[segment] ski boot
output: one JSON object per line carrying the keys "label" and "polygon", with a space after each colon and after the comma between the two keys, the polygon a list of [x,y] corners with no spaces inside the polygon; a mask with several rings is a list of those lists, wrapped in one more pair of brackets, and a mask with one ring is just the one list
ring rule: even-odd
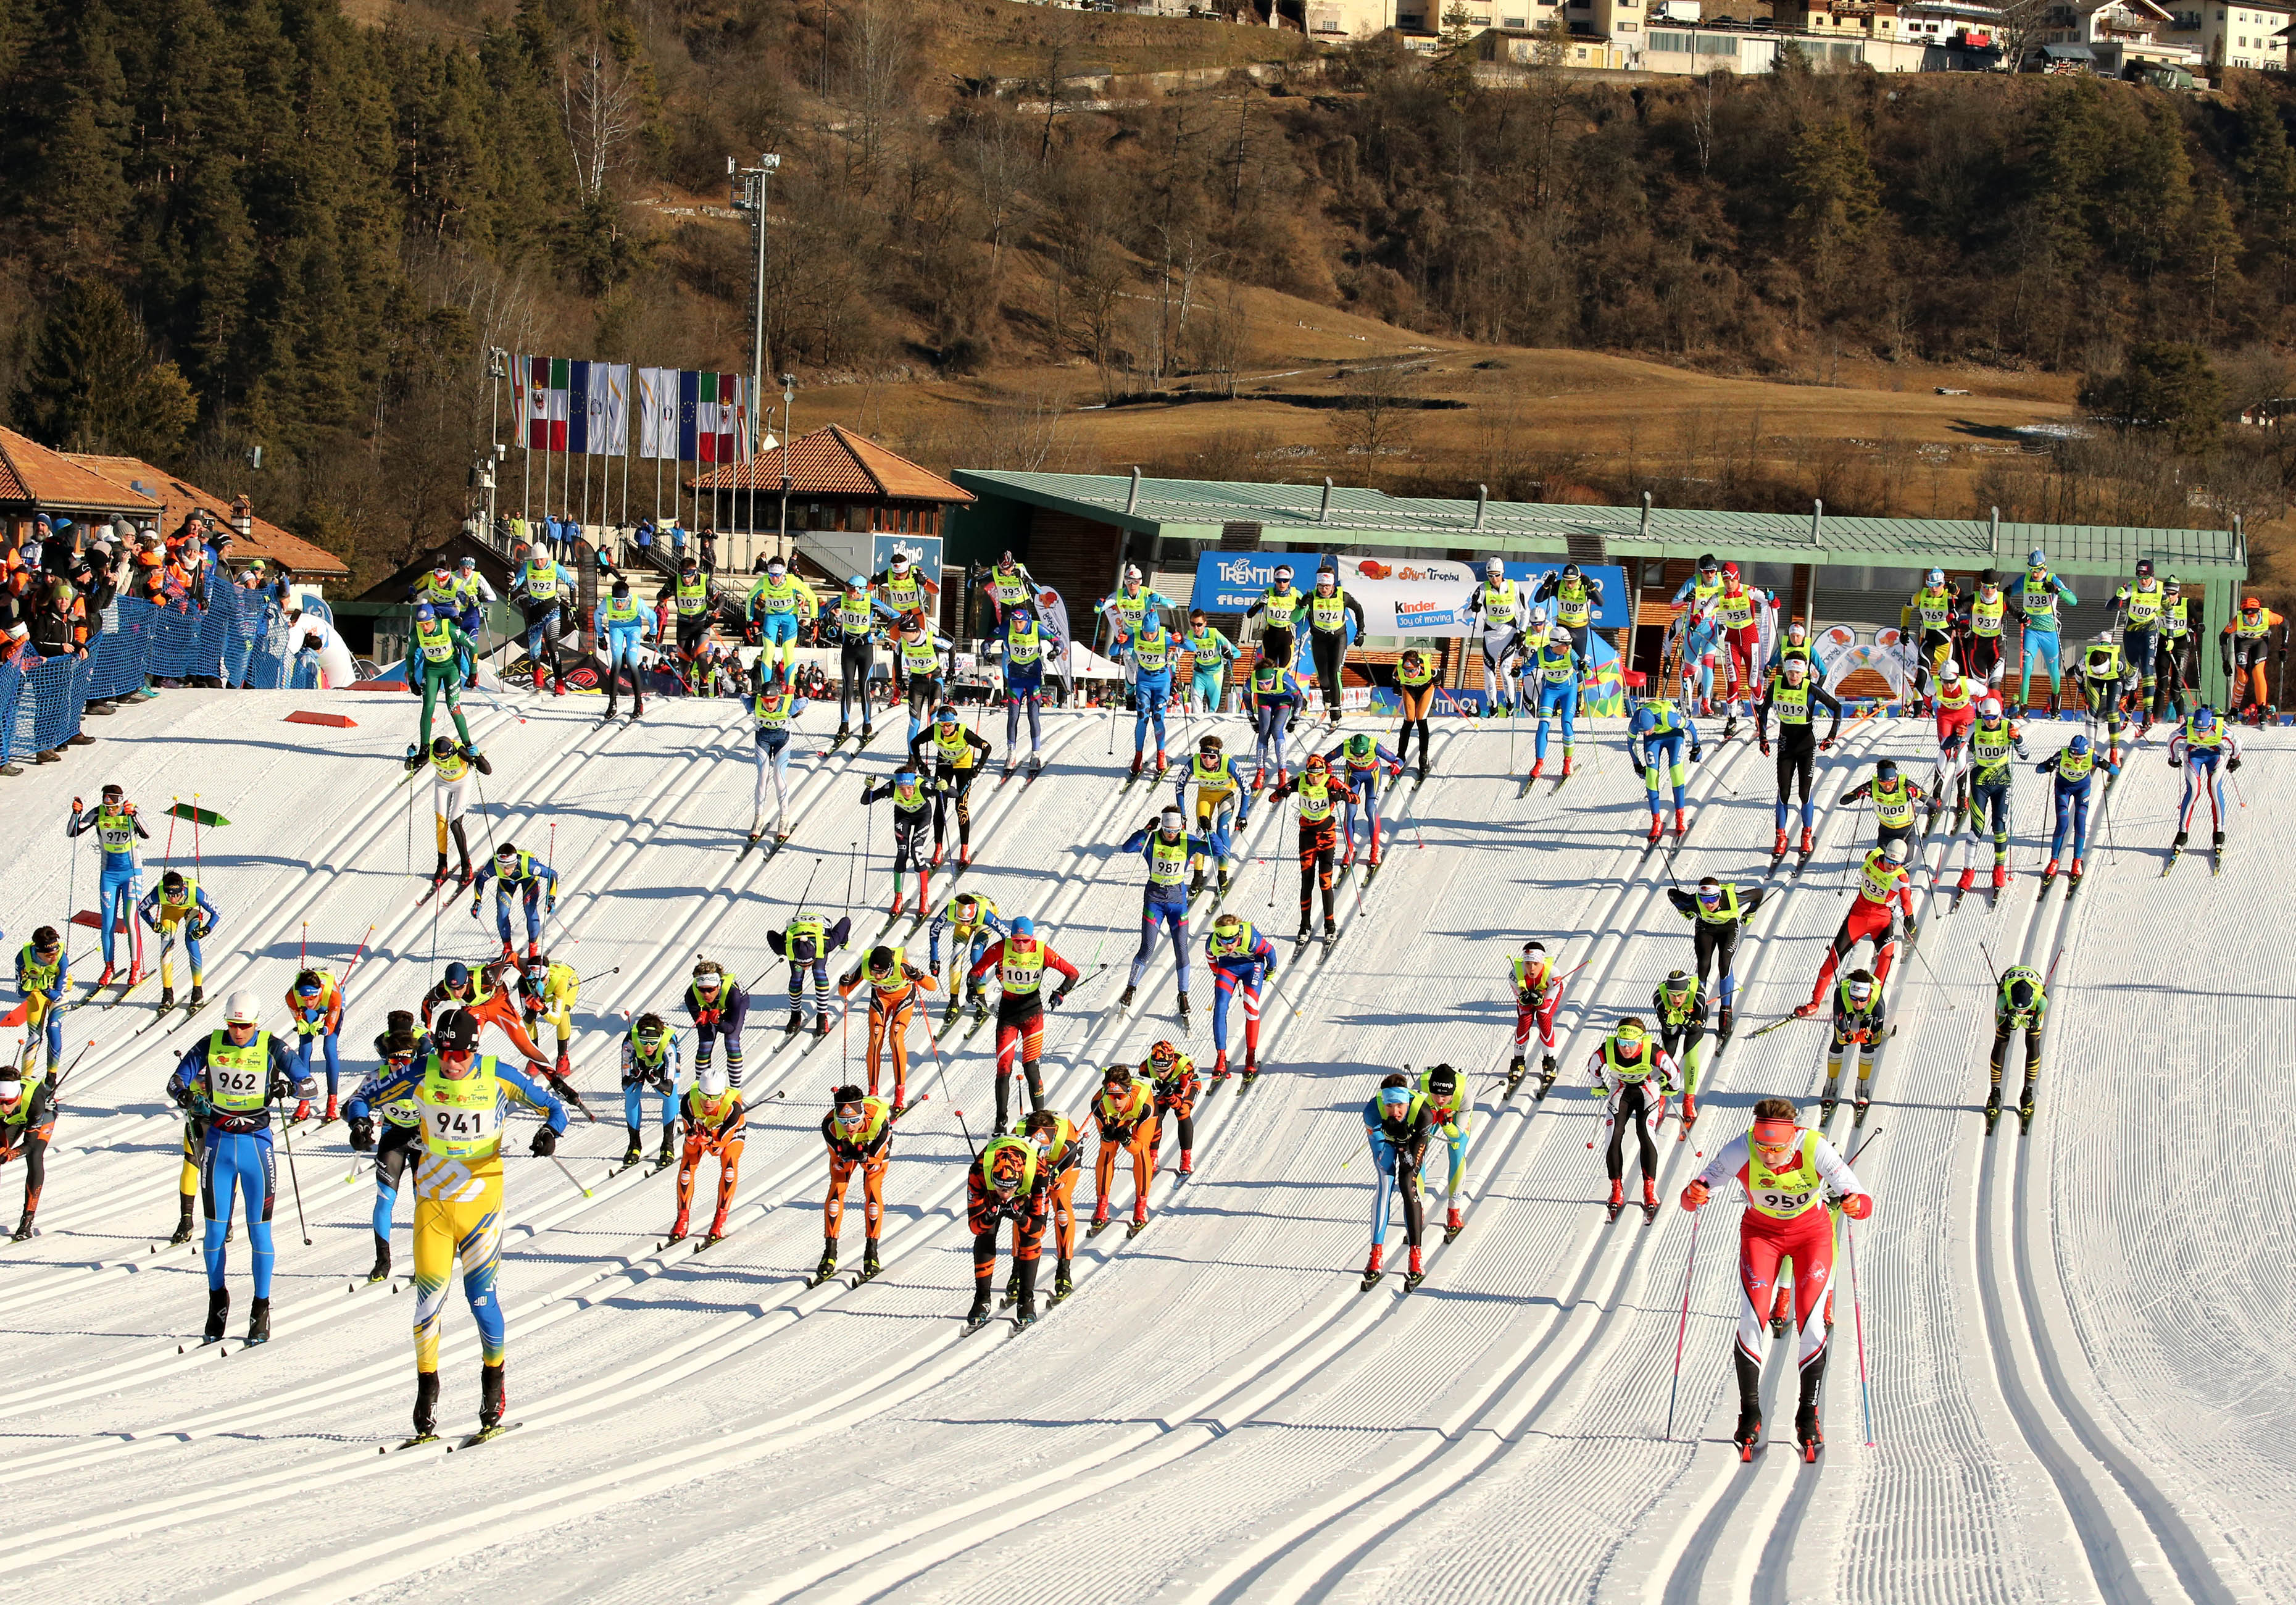
{"label": "ski boot", "polygon": [[308,1099],[299,1099],[290,1121],[291,1124],[299,1124],[308,1118],[311,1109],[311,1102]]}
{"label": "ski boot", "polygon": [[1511,1060],[1507,1078],[1507,1085],[1510,1095],[1519,1084],[1527,1069],[1525,1055],[1518,1053]]}
{"label": "ski boot", "polygon": [[[2179,829],[2172,839],[2172,852],[2180,852],[2186,844],[2189,832]],[[99,986],[102,984],[99,982]]]}
{"label": "ski boot", "polygon": [[1056,1271],[1051,1301],[1056,1303],[1065,1299],[1073,1290],[1071,1270],[1071,1261],[1065,1259],[1056,1261]]}
{"label": "ski boot", "polygon": [[1642,1206],[1647,1214],[1653,1219],[1660,1205],[1656,1193],[1654,1179],[1646,1174],[1643,1179]]}
{"label": "ski boot", "polygon": [[1992,888],[1997,892],[2008,885],[2010,876],[2006,865],[1997,863],[1992,871]]}
{"label": "ski boot", "polygon": [[1810,827],[1805,825],[1800,831],[1797,850],[1800,854],[1807,855],[1814,852],[1814,829]]}
{"label": "ski boot", "polygon": [[2071,860],[2068,874],[2070,883],[2078,885],[2084,872],[2083,860],[2077,857]]}
{"label": "ski boot", "polygon": [[1423,1280],[1423,1247],[1414,1245],[1408,1250],[1407,1270],[1405,1285],[1406,1292],[1414,1289]]}
{"label": "ski boot", "polygon": [[961,842],[958,852],[958,864],[960,868],[968,867],[972,864],[969,843]]}
{"label": "ski boot", "polygon": [[985,1280],[976,1280],[975,1298],[964,1321],[965,1330],[970,1331],[985,1325],[990,1317],[992,1293],[990,1281]]}
{"label": "ski boot", "polygon": [[851,731],[849,721],[841,721],[835,734],[835,739],[841,741],[850,737]]}
{"label": "ski boot", "polygon": [[1677,807],[1674,811],[1674,836],[1678,844],[1686,835],[1686,827],[1685,811]]}
{"label": "ski boot", "polygon": [[1128,783],[1136,781],[1140,777],[1144,758],[1142,753],[1136,751],[1130,763],[1128,777]]}
{"label": "ski boot", "polygon": [[1693,1127],[1699,1116],[1694,1093],[1685,1093],[1681,1115],[1682,1132],[1686,1132]]}
{"label": "ski boot", "polygon": [[1232,876],[1226,868],[1222,868],[1217,875],[1216,889],[1218,895],[1224,897],[1230,888],[1232,882]]}
{"label": "ski boot", "polygon": [[976,1024],[985,1023],[988,1017],[988,1004],[985,990],[974,992],[970,1000],[973,1018]]}
{"label": "ski boot", "polygon": [[195,982],[187,999],[188,1007],[194,1008],[201,1007],[205,1000],[202,984]]}
{"label": "ski boot", "polygon": [[626,1126],[627,1142],[620,1162],[623,1167],[635,1166],[643,1158],[641,1137],[639,1128],[634,1125]]}
{"label": "ski boot", "polygon": [[27,1242],[35,1236],[34,1216],[31,1211],[27,1210],[21,1215],[18,1225],[10,1240],[14,1243]]}
{"label": "ski boot", "polygon": [[1738,1446],[1742,1461],[1751,1461],[1760,1444],[1763,1424],[1759,1401],[1760,1367],[1742,1351],[1734,1346],[1734,1358],[1741,1398],[1740,1417],[1732,1438]]}
{"label": "ski boot", "polygon": [[2059,860],[2054,857],[2046,860],[2041,877],[2044,885],[2054,880],[2059,871]]}
{"label": "ski boot", "polygon": [[1775,827],[1772,858],[1775,860],[1782,859],[1788,851],[1788,832],[1784,827]]}
{"label": "ski boot", "polygon": [[227,1288],[210,1288],[209,1304],[203,1331],[202,1343],[213,1344],[223,1340],[229,1315],[230,1297]]}
{"label": "ski boot", "polygon": [[1824,1368],[1824,1360],[1822,1354],[1801,1370],[1800,1400],[1796,1418],[1796,1436],[1805,1462],[1815,1463],[1820,1457],[1824,1444],[1819,1415],[1818,1397]]}
{"label": "ski boot", "polygon": [[1544,767],[1544,758],[1536,759],[1527,778],[1529,781],[1534,782],[1540,778]]}
{"label": "ski boot", "polygon": [[1193,1175],[1193,1157],[1191,1149],[1182,1149],[1178,1165],[1178,1174],[1184,1177]]}
{"label": "ski boot", "polygon": [[94,985],[94,990],[99,990],[111,983],[114,974],[114,966],[107,962]]}
{"label": "ski boot", "polygon": [[440,1387],[439,1374],[434,1370],[418,1370],[417,1395],[412,1417],[417,1441],[430,1440],[435,1435],[437,1405]]}
{"label": "ski boot", "polygon": [[482,1430],[492,1429],[501,1424],[506,1404],[504,1362],[481,1365],[482,1398],[479,1418]]}
{"label": "ski boot", "polygon": [[330,1092],[325,1102],[322,1124],[332,1123],[339,1118],[339,1107],[337,1096]]}
{"label": "ski boot", "polygon": [[825,1246],[815,1273],[814,1281],[816,1285],[824,1282],[835,1272],[838,1258],[835,1243],[832,1242]]}
{"label": "ski boot", "polygon": [[1168,771],[1168,756],[1161,749],[1156,753],[1155,765],[1156,777],[1160,781]]}
{"label": "ski boot", "polygon": [[865,1239],[865,1253],[862,1272],[863,1279],[866,1280],[874,1276],[882,1270],[878,1239],[873,1237]]}
{"label": "ski boot", "polygon": [[1368,1289],[1379,1280],[1382,1273],[1382,1262],[1383,1249],[1382,1245],[1374,1244],[1371,1247],[1362,1282],[1363,1288]]}
{"label": "ski boot", "polygon": [[1824,1083],[1820,1101],[1820,1125],[1830,1118],[1839,1101],[1838,1091],[1838,1066],[1837,1073],[1827,1076]]}
{"label": "ski boot", "polygon": [[179,1195],[181,1205],[181,1214],[174,1233],[169,1239],[170,1246],[181,1246],[191,1242],[193,1233],[193,1227],[191,1198],[187,1195]]}
{"label": "ski boot", "polygon": [[1446,1225],[1447,1240],[1455,1239],[1464,1228],[1464,1215],[1462,1211],[1456,1204],[1448,1206]]}
{"label": "ski boot", "polygon": [[1129,1008],[1135,1000],[1136,994],[1136,986],[1128,984],[1123,990],[1119,997],[1119,1009]]}
{"label": "ski boot", "polygon": [[2001,1088],[1996,1084],[1989,1091],[1983,1111],[1986,1123],[1986,1129],[1988,1133],[1993,1131],[2003,1107]]}
{"label": "ski boot", "polygon": [[1184,991],[1177,993],[1177,1010],[1179,1020],[1184,1031],[1192,1029],[1191,1001],[1188,994]]}
{"label": "ski boot", "polygon": [[860,734],[860,739],[865,745],[873,738],[873,727],[871,721],[865,720]]}
{"label": "ski boot", "polygon": [[174,1006],[175,1000],[175,993],[172,985],[163,985],[159,1007],[163,1011]]}
{"label": "ski boot", "polygon": [[1572,772],[1574,753],[1566,748],[1561,772],[1561,778],[1565,779],[1569,778]]}
{"label": "ski boot", "polygon": [[1022,1329],[1034,1322],[1037,1317],[1036,1304],[1036,1273],[1039,1260],[1022,1261],[1019,1267],[1018,1308],[1014,1317],[1015,1329]]}
{"label": "ski boot", "polygon": [[268,1342],[270,1336],[270,1300],[266,1297],[257,1297],[251,1301],[249,1325],[244,1341],[246,1345],[256,1345]]}
{"label": "ski boot", "polygon": [[[937,840],[928,867],[938,868],[945,857],[945,843]],[[921,891],[920,901],[920,909],[923,907],[924,895]]]}
{"label": "ski boot", "polygon": [[371,1284],[387,1280],[391,1273],[392,1258],[389,1238],[376,1235],[376,1252],[374,1263],[366,1280]]}
{"label": "ski boot", "polygon": [[666,1167],[676,1160],[676,1143],[674,1125],[664,1125],[656,1163],[658,1168]]}
{"label": "ski boot", "polygon": [[791,1008],[784,1028],[786,1035],[795,1035],[803,1029],[803,1016],[801,1008]]}
{"label": "ski boot", "polygon": [[687,1210],[682,1206],[676,1213],[667,1236],[670,1242],[681,1241],[690,1235],[690,1217]]}
{"label": "ski boot", "polygon": [[1622,1180],[1612,1180],[1608,1204],[1609,1219],[1614,1221],[1624,1206],[1625,1192]]}
{"label": "ski boot", "polygon": [[1728,1037],[1734,1028],[1734,1010],[1733,1006],[1726,1004],[1719,1008],[1719,1033],[1725,1038]]}
{"label": "ski boot", "polygon": [[813,1034],[816,1041],[829,1034],[829,1027],[825,1010],[817,1010],[816,1017]]}
{"label": "ski boot", "polygon": [[2018,1111],[2022,1129],[2029,1129],[2036,1112],[2036,1089],[2030,1083],[2023,1089]]}

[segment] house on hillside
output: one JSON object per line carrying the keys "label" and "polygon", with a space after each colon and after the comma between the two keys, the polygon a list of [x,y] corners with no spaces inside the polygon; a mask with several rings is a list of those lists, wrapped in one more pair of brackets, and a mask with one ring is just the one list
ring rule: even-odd
{"label": "house on hillside", "polygon": [[833,424],[755,456],[750,462],[701,470],[685,482],[685,490],[719,531],[718,568],[743,571],[780,546],[780,531],[786,528],[791,544],[815,554],[831,573],[846,573],[872,559],[880,538],[905,539],[912,551],[939,555],[947,514],[973,499],[970,492],[864,436]]}
{"label": "house on hillside", "polygon": [[324,548],[255,514],[250,498],[244,494],[226,498],[133,457],[67,452],[70,461],[125,489],[154,499],[159,505],[153,521],[161,531],[172,531],[196,513],[218,530],[228,529],[234,534],[228,560],[235,569],[260,560],[269,571],[284,572],[290,580],[316,590],[327,582],[340,583],[350,578],[349,566]]}
{"label": "house on hillside", "polygon": [[2049,7],[2043,16],[2043,25],[2020,69],[2030,71],[2082,68],[2115,78],[2140,78],[2151,67],[2191,70],[2201,64],[2194,48],[2165,37],[2173,19],[2169,11],[2153,0],[2070,0]]}
{"label": "house on hillside", "polygon": [[1821,37],[1855,37],[1929,45],[1952,45],[1972,49],[1988,49],[2005,18],[2000,8],[1964,0],[1774,0],[1774,21],[1779,29],[1812,33]]}
{"label": "house on hillside", "polygon": [[121,516],[135,523],[155,523],[160,512],[157,498],[119,483],[13,431],[0,428],[0,532],[8,547],[20,547],[32,537],[35,517],[44,514],[53,521],[68,518],[77,525],[106,524]]}
{"label": "house on hillside", "polygon": [[2296,0],[2288,4],[2192,4],[2182,0],[2171,0],[2170,21],[2159,36],[2163,41],[2188,47],[2214,78],[2229,67],[2284,73],[2288,68],[2288,36],[2292,22],[2296,22]]}

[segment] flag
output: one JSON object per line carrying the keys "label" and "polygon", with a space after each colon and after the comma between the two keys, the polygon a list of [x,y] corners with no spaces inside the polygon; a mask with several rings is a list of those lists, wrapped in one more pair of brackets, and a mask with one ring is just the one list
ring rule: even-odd
{"label": "flag", "polygon": [[573,454],[586,454],[590,450],[588,434],[591,418],[589,389],[594,363],[575,359],[569,363],[570,376],[564,449]]}
{"label": "flag", "polygon": [[700,402],[700,374],[691,370],[680,370],[677,376],[678,392],[677,439],[675,461],[699,462],[699,446],[697,428]]}
{"label": "flag", "polygon": [[696,420],[696,463],[714,465],[717,461],[720,426],[718,394],[719,374],[711,371],[703,371],[697,374],[698,383]]}
{"label": "flag", "polygon": [[658,459],[673,457],[676,450],[677,407],[675,370],[643,366],[637,370],[638,455],[644,458]]}
{"label": "flag", "polygon": [[547,450],[549,447],[549,412],[548,402],[551,360],[545,358],[532,357],[526,359],[527,383],[528,431],[525,439],[529,449]]}
{"label": "flag", "polygon": [[567,431],[569,414],[569,389],[570,383],[570,364],[569,359],[549,359],[546,374],[548,389],[547,435],[546,449],[562,452],[567,449]]}
{"label": "flag", "polygon": [[529,402],[530,358],[524,354],[517,354],[512,359],[509,374],[513,413],[513,439],[523,445],[529,440],[531,420]]}
{"label": "flag", "polygon": [[627,457],[628,453],[628,407],[631,369],[628,364],[603,364],[604,393],[599,403],[598,427],[592,432],[593,449],[611,457]]}
{"label": "flag", "polygon": [[734,427],[734,461],[745,465],[752,460],[754,445],[750,416],[750,383],[748,375],[737,375],[735,381],[735,397]]}
{"label": "flag", "polygon": [[732,463],[736,460],[737,446],[736,441],[741,420],[740,401],[743,383],[739,375],[722,373],[718,377],[718,393],[720,399],[718,425],[717,460],[721,463]]}

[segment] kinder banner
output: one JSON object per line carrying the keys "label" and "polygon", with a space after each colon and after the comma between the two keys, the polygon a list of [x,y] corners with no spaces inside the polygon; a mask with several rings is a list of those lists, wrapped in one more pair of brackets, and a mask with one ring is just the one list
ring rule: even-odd
{"label": "kinder banner", "polygon": [[[1369,636],[1463,636],[1480,630],[1480,619],[1466,609],[1481,577],[1481,565],[1442,560],[1341,557],[1338,562],[1341,588],[1363,605]],[[1291,567],[1295,588],[1311,592],[1321,556],[1315,553],[1211,551],[1201,554],[1190,604],[1208,613],[1240,613],[1259,601],[1273,584],[1277,566]],[[1600,602],[1590,615],[1595,628],[1612,630],[1628,623],[1632,612],[1624,568],[1618,565],[1590,565],[1581,569],[1589,582],[1600,584]],[[1562,565],[1558,563],[1506,563],[1505,572],[1526,598]]]}

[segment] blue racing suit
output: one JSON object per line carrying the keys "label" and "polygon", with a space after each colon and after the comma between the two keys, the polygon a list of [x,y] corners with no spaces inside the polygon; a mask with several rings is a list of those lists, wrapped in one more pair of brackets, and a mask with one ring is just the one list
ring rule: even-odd
{"label": "blue racing suit", "polygon": [[1136,987],[1152,957],[1159,927],[1168,928],[1176,956],[1177,990],[1185,999],[1190,988],[1190,962],[1186,921],[1189,897],[1185,885],[1192,856],[1211,852],[1211,844],[1204,837],[1184,833],[1176,840],[1167,841],[1160,830],[1144,826],[1127,838],[1120,851],[1142,854],[1148,867],[1148,879],[1144,891],[1141,943],[1132,965],[1128,987]]}
{"label": "blue racing suit", "polygon": [[2093,750],[2077,756],[2062,749],[2035,764],[2037,771],[2054,775],[2054,827],[2049,857],[2052,864],[2061,857],[2069,826],[2073,835],[2072,859],[2077,862],[2085,858],[2093,772],[2101,767],[2109,775],[2118,775],[2118,766],[2108,761],[2100,763]]}
{"label": "blue racing suit", "polygon": [[676,1037],[666,1037],[650,1058],[638,1044],[634,1029],[624,1037],[621,1052],[621,1074],[626,1126],[635,1134],[643,1124],[643,1099],[647,1091],[655,1093],[659,1107],[659,1123],[666,1136],[673,1130],[676,1118],[677,1065]]}
{"label": "blue racing suit", "polygon": [[616,696],[619,672],[627,668],[634,697],[643,704],[643,689],[638,660],[640,643],[655,636],[654,611],[634,596],[618,599],[610,594],[600,599],[594,613],[594,630],[605,660],[605,686],[611,705]]}
{"label": "blue racing suit", "polygon": [[95,830],[102,860],[98,888],[102,952],[107,973],[115,966],[114,926],[126,925],[132,935],[131,970],[140,971],[142,963],[141,931],[136,927],[135,907],[141,893],[140,869],[135,845],[136,839],[150,839],[132,805],[124,802],[117,807],[102,803],[71,816],[67,826],[67,837],[76,837],[91,829]]}
{"label": "blue racing suit", "polygon": [[2013,607],[2023,628],[2018,705],[2027,705],[2030,674],[2037,658],[2045,661],[2054,696],[2062,693],[2058,607],[2060,600],[2070,606],[2079,599],[2062,579],[2046,570],[2029,570],[2025,578],[2008,592]]}
{"label": "blue racing suit", "polygon": [[1144,753],[1148,730],[1152,720],[1160,768],[1167,736],[1165,715],[1170,695],[1178,643],[1154,618],[1130,636],[1128,662],[1133,671],[1136,707],[1136,763]]}
{"label": "blue racing suit", "polygon": [[1579,675],[1576,651],[1550,642],[1542,646],[1529,667],[1538,682],[1538,721],[1535,737],[1534,761],[1543,763],[1547,752],[1549,722],[1559,715],[1567,761],[1575,754],[1575,715],[1578,698]]}
{"label": "blue racing suit", "polygon": [[497,932],[506,947],[512,943],[511,906],[514,891],[521,896],[529,949],[538,948],[543,922],[554,910],[558,878],[554,868],[521,852],[513,868],[504,873],[497,858],[488,858],[472,882],[472,918],[479,917],[486,884],[490,877],[496,881]]}
{"label": "blue racing suit", "polygon": [[1370,1236],[1374,1247],[1384,1247],[1395,1193],[1402,1193],[1409,1246],[1420,1247],[1424,1229],[1424,1207],[1420,1188],[1420,1167],[1423,1165],[1431,1132],[1432,1113],[1429,1099],[1416,1092],[1398,1115],[1389,1115],[1376,1091],[1365,1106],[1364,1120],[1374,1162],[1374,1183]]}
{"label": "blue racing suit", "polygon": [[1684,761],[1686,742],[1691,764],[1700,761],[1702,747],[1696,728],[1677,706],[1668,701],[1659,700],[1640,703],[1630,720],[1628,737],[1630,757],[1643,775],[1653,819],[1660,813],[1660,786],[1662,779],[1670,779],[1675,810],[1678,814],[1685,807],[1687,769]]}
{"label": "blue racing suit", "polygon": [[207,1123],[199,1169],[205,1223],[202,1251],[210,1290],[225,1287],[226,1244],[236,1194],[243,1198],[247,1209],[255,1298],[270,1296],[274,1256],[270,1222],[276,1192],[270,1122],[272,1102],[284,1095],[306,1100],[316,1093],[316,1082],[307,1075],[299,1080],[284,1049],[272,1034],[258,1031],[245,1048],[235,1048],[220,1027],[198,1041],[185,1053],[168,1083],[168,1096],[183,1107],[203,1107]]}
{"label": "blue racing suit", "polygon": [[1262,984],[1272,984],[1275,967],[1275,951],[1271,942],[1248,922],[1242,923],[1231,938],[1224,938],[1216,926],[1208,935],[1206,953],[1213,969],[1216,991],[1212,1019],[1213,1040],[1219,1058],[1214,1074],[1225,1074],[1228,1034],[1227,1019],[1231,996],[1240,990],[1244,999],[1244,1032],[1247,1071],[1255,1068],[1259,1022],[1259,995]]}
{"label": "blue racing suit", "polygon": [[1003,617],[1003,663],[1006,696],[1008,765],[1016,750],[1020,722],[1025,709],[1032,757],[1039,752],[1041,744],[1040,708],[1044,664],[1049,643],[1038,619],[1032,613],[1010,609]]}
{"label": "blue racing suit", "polygon": [[1219,711],[1226,663],[1240,658],[1239,648],[1221,631],[1209,627],[1200,633],[1191,630],[1181,638],[1181,642],[1193,656],[1188,704],[1192,711],[1201,706],[1201,711],[1209,713]]}

